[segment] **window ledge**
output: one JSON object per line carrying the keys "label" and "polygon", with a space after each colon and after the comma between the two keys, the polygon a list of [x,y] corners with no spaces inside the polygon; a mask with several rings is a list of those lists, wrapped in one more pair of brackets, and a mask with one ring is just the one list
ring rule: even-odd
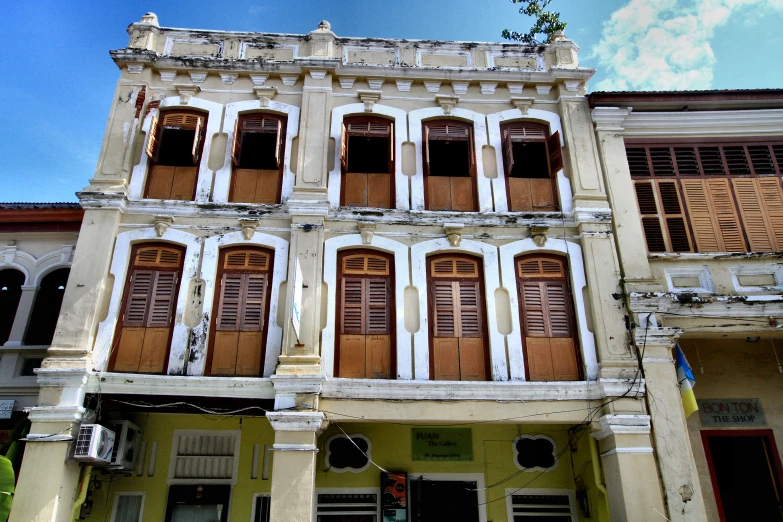
{"label": "window ledge", "polygon": [[[487,400],[512,402],[516,401],[551,400],[599,400],[609,396],[618,396],[627,393],[630,382],[620,379],[602,379],[598,381],[538,382],[511,381],[495,382],[449,381],[393,380],[359,379],[327,378],[322,387],[321,397],[341,399],[379,399],[402,400],[475,401]],[[637,390],[644,393],[644,386],[637,384]]]}
{"label": "window ledge", "polygon": [[131,374],[125,373],[103,373],[90,375],[87,386],[87,393],[94,392],[124,394],[135,394],[142,393],[152,395],[198,396],[240,398],[273,399],[275,395],[271,379],[267,378],[233,377],[187,376]]}

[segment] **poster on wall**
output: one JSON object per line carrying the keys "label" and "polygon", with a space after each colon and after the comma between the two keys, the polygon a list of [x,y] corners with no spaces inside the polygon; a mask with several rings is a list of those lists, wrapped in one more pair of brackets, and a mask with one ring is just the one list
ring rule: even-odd
{"label": "poster on wall", "polygon": [[412,428],[412,461],[473,461],[472,432],[470,428]]}
{"label": "poster on wall", "polygon": [[382,516],[382,522],[407,522],[407,473],[382,472],[381,476],[382,494],[381,498]]}

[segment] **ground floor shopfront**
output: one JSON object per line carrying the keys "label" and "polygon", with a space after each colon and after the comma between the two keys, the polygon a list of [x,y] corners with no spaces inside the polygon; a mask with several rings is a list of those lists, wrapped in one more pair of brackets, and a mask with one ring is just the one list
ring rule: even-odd
{"label": "ground floor shopfront", "polygon": [[783,378],[775,349],[783,346],[780,341],[750,336],[736,339],[681,339],[680,343],[693,369],[697,384],[694,390],[700,410],[688,419],[690,439],[709,520],[734,521],[754,520],[783,521],[783,473],[778,443],[783,443]]}
{"label": "ground floor shopfront", "polygon": [[[587,428],[579,425],[543,424],[410,424],[332,422],[317,438],[313,520],[328,522],[434,521],[441,520],[472,522],[546,520],[558,521],[609,520],[599,455]],[[141,451],[132,470],[110,472],[94,466],[86,500],[92,511],[84,520],[123,522],[134,521],[268,521],[276,462],[282,450],[275,450],[275,433],[265,417],[220,418],[216,416],[135,412],[126,416],[143,431]]]}

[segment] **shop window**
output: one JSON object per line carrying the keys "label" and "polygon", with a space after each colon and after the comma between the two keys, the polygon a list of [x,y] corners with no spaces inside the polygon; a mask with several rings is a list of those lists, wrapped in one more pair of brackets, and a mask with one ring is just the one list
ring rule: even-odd
{"label": "shop window", "polygon": [[507,187],[509,211],[554,211],[558,209],[556,173],[563,168],[559,131],[550,136],[547,125],[528,122],[514,122],[501,126],[503,142],[505,175]]}
{"label": "shop window", "polygon": [[151,161],[144,197],[151,199],[194,200],[200,156],[203,147],[206,119],[204,115],[191,111],[167,111],[152,120],[146,151]]}
{"label": "shop window", "polygon": [[783,250],[783,187],[780,179],[783,172],[783,142],[725,143],[692,143],[684,141],[676,143],[626,143],[626,155],[633,180],[648,252],[769,252]]}
{"label": "shop window", "polygon": [[212,375],[262,376],[263,369],[271,287],[270,283],[273,261],[273,251],[258,248],[250,249],[240,247],[220,250],[219,267],[217,278],[219,287],[213,307],[212,320],[214,334],[211,338],[207,364],[208,372]]}
{"label": "shop window", "polygon": [[24,342],[25,345],[50,345],[54,335],[61,306],[70,271],[67,267],[48,273],[42,280],[36,296]]}
{"label": "shop window", "polygon": [[268,494],[255,494],[253,500],[252,522],[270,522],[271,496]]}
{"label": "shop window", "polygon": [[533,435],[524,434],[517,436],[513,443],[514,462],[519,469],[526,471],[550,471],[556,467],[557,463],[557,447],[553,439],[545,435]]}
{"label": "shop window", "polygon": [[184,249],[173,245],[148,244],[135,246],[131,254],[131,265],[125,287],[121,317],[118,323],[109,366],[111,372],[164,373],[166,366],[173,328],[174,309],[181,275]]}
{"label": "shop window", "polygon": [[284,164],[286,117],[267,113],[256,113],[241,116],[236,120],[232,148],[233,174],[229,197],[229,201],[243,203],[276,204],[280,202]]}
{"label": "shop window", "polygon": [[342,170],[341,199],[343,206],[383,208],[392,208],[394,189],[394,153],[393,124],[390,120],[377,117],[358,116],[345,119],[343,123],[341,150],[341,166]]}
{"label": "shop window", "polygon": [[2,314],[0,314],[0,346],[7,342],[11,331],[22,292],[21,288],[25,281],[25,277],[22,272],[14,269],[5,269],[0,271],[0,310],[2,310]]}
{"label": "shop window", "polygon": [[165,522],[194,522],[198,521],[221,522],[227,522],[228,518],[231,489],[231,485],[202,485],[180,485],[170,486],[169,490]]}
{"label": "shop window", "polygon": [[111,522],[141,522],[145,498],[145,493],[119,493],[115,495],[115,500],[112,511]]}
{"label": "shop window", "polygon": [[337,259],[339,270],[338,330],[339,334],[335,362],[335,373],[337,377],[352,378],[392,379],[396,372],[395,368],[394,337],[392,327],[394,323],[393,257],[382,252],[349,250],[339,254]]}
{"label": "shop window", "polygon": [[508,519],[516,522],[535,521],[542,520],[556,522],[575,522],[579,520],[576,509],[574,492],[559,490],[536,490],[530,493],[525,493],[526,488],[521,490],[513,490],[507,505],[508,513]]}
{"label": "shop window", "polygon": [[475,153],[473,145],[473,131],[472,124],[455,120],[436,120],[423,122],[425,192],[426,208],[430,210],[477,211],[477,199],[475,173]]}
{"label": "shop window", "polygon": [[535,255],[516,257],[516,273],[519,297],[524,351],[526,366],[527,379],[531,381],[577,381],[580,377],[573,309],[566,261],[563,257]]}
{"label": "shop window", "polygon": [[353,490],[346,488],[338,488],[343,492],[325,493],[317,492],[316,517],[316,522],[378,522],[378,494],[365,492],[365,490]]}
{"label": "shop window", "polygon": [[435,380],[472,381],[486,381],[489,376],[489,361],[486,334],[486,318],[483,282],[481,275],[481,263],[478,259],[466,256],[440,255],[429,258],[428,269],[428,276],[430,311],[430,378]]}
{"label": "shop window", "polygon": [[371,452],[371,444],[369,439],[363,435],[359,434],[353,434],[346,436],[343,434],[338,434],[331,437],[327,442],[325,455],[326,465],[329,470],[340,473],[345,472],[352,472],[356,473],[364,471],[370,466]]}

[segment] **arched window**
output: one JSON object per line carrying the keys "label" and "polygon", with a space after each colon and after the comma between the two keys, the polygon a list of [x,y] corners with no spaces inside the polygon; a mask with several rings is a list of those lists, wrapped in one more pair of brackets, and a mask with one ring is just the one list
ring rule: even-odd
{"label": "arched window", "polygon": [[559,208],[555,175],[563,167],[559,131],[549,137],[549,130],[546,125],[530,122],[512,122],[501,126],[503,142],[505,175],[507,187],[509,211],[555,211]]}
{"label": "arched window", "polygon": [[0,310],[3,310],[0,314],[0,346],[7,342],[11,331],[22,292],[21,288],[26,278],[22,272],[14,269],[4,269],[0,271]]}
{"label": "arched window", "polygon": [[432,120],[423,122],[423,142],[425,184],[424,184],[426,208],[430,210],[476,211],[478,207],[477,202],[475,151],[473,145],[473,127],[471,123],[454,120]]}
{"label": "arched window", "polygon": [[229,197],[230,202],[273,204],[280,203],[285,151],[285,132],[287,119],[283,116],[266,113],[251,113],[239,117],[235,122],[234,139],[232,146],[233,173]]}
{"label": "arched window", "polygon": [[146,184],[145,199],[194,200],[199,162],[204,140],[206,117],[203,113],[192,111],[170,110],[161,113],[159,117],[154,118],[150,127],[150,135],[146,151],[151,160],[151,164]]}
{"label": "arched window", "polygon": [[428,275],[430,314],[430,378],[436,380],[466,380],[479,381],[488,380],[489,372],[489,358],[487,349],[485,300],[481,260],[470,256],[456,256],[451,254],[430,257],[428,264]]}
{"label": "arched window", "polygon": [[52,341],[60,311],[65,290],[70,272],[70,268],[60,268],[46,275],[41,281],[35,300],[24,341],[24,345],[50,345]]}
{"label": "arched window", "polygon": [[342,181],[341,186],[341,205],[346,206],[384,208],[392,208],[394,189],[394,150],[393,125],[392,121],[379,117],[358,116],[345,119],[343,124],[341,150]]}
{"label": "arched window", "polygon": [[337,316],[339,320],[337,327],[339,333],[335,361],[335,375],[339,377],[356,378],[390,379],[395,374],[394,333],[391,327],[394,323],[393,272],[393,258],[388,254],[375,251],[349,250],[338,254],[338,288],[339,294]]}
{"label": "arched window", "polygon": [[220,250],[217,280],[220,288],[213,305],[212,320],[213,335],[211,336],[209,353],[206,363],[207,372],[212,375],[259,376],[263,374],[263,368],[269,309],[270,284],[274,255],[269,249],[237,247]]}
{"label": "arched window", "polygon": [[157,243],[137,245],[131,251],[131,265],[125,286],[121,318],[118,323],[109,364],[110,371],[148,373],[161,373],[165,371],[171,339],[176,298],[180,282],[184,253],[184,249],[177,246]]}
{"label": "arched window", "polygon": [[524,350],[526,363],[527,377],[529,381],[574,381],[580,378],[573,306],[571,298],[567,264],[565,258],[552,255],[517,256],[515,263],[519,297]]}

